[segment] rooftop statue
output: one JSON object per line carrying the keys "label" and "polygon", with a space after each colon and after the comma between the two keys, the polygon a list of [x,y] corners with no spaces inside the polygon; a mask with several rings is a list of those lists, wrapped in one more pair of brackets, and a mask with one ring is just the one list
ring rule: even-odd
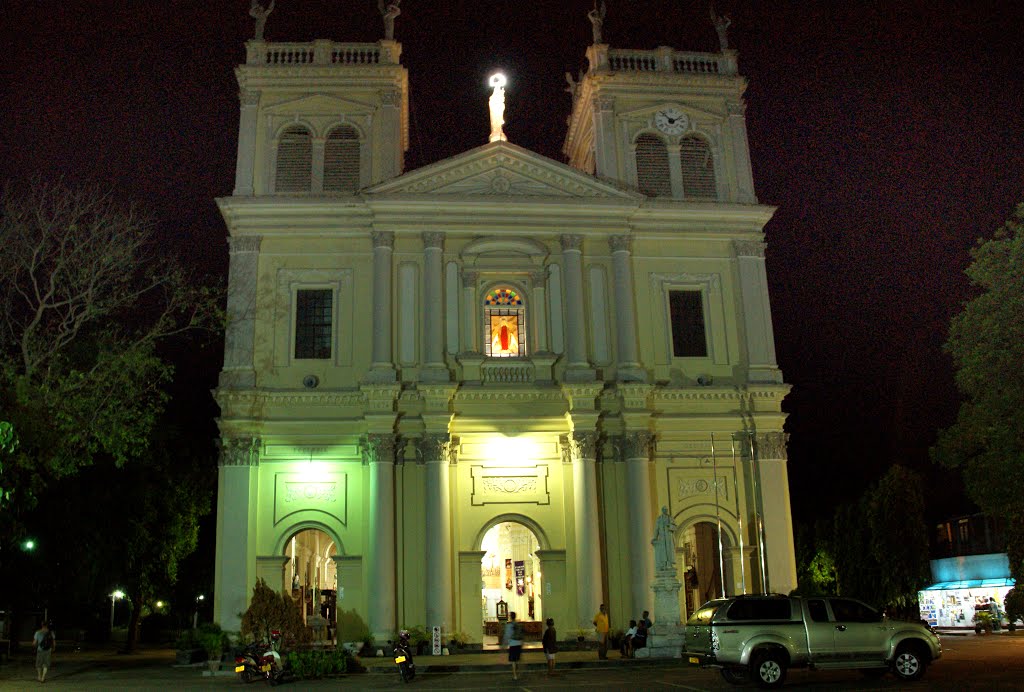
{"label": "rooftop statue", "polygon": [[384,22],[385,30],[385,40],[394,40],[394,24],[395,20],[401,13],[399,6],[401,0],[378,0],[378,6]]}
{"label": "rooftop statue", "polygon": [[566,92],[570,93],[571,96],[575,102],[575,100],[579,86],[579,83],[575,80],[570,72],[565,72],[565,79],[567,83]]}
{"label": "rooftop statue", "polygon": [[507,141],[507,137],[503,131],[505,102],[504,87],[506,83],[506,79],[504,75],[500,73],[493,74],[489,81],[489,86],[493,87],[493,91],[489,101],[491,132],[489,138],[489,142],[500,141]]}
{"label": "rooftop statue", "polygon": [[722,53],[728,49],[728,41],[727,30],[731,23],[730,18],[726,15],[716,15],[712,4],[709,9],[711,20],[717,32]]}
{"label": "rooftop statue", "polygon": [[274,9],[275,0],[271,0],[268,6],[265,9],[259,0],[252,0],[249,11],[249,15],[255,19],[255,33],[254,40],[259,41],[264,41],[264,29],[267,17]]}
{"label": "rooftop statue", "polygon": [[599,8],[596,0],[594,9],[587,13],[588,18],[592,24],[593,40],[593,44],[601,44],[603,41],[602,32],[603,22],[606,15],[606,3],[601,0]]}
{"label": "rooftop statue", "polygon": [[677,527],[669,514],[667,507],[663,506],[661,512],[656,521],[655,534],[651,541],[655,554],[655,571],[662,571],[675,570],[675,531]]}

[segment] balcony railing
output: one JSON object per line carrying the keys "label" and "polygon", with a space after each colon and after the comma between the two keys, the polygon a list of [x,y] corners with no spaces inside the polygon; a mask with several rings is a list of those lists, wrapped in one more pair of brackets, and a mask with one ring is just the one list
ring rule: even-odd
{"label": "balcony railing", "polygon": [[658,72],[681,74],[732,76],[738,75],[736,54],[733,50],[722,53],[700,53],[676,51],[669,47],[662,47],[652,50],[611,49],[600,45],[590,47],[588,54],[592,69],[613,71]]}
{"label": "balcony railing", "polygon": [[528,384],[534,382],[534,365],[530,360],[509,359],[489,360],[483,363],[481,368],[482,380],[484,384]]}
{"label": "balcony railing", "polygon": [[246,44],[247,52],[246,64],[256,66],[299,66],[303,65],[324,66],[344,66],[397,65],[400,52],[400,45],[392,41],[383,41],[375,43],[337,43],[326,40],[318,40],[307,43],[294,43],[288,42],[270,43],[259,41],[250,41]]}

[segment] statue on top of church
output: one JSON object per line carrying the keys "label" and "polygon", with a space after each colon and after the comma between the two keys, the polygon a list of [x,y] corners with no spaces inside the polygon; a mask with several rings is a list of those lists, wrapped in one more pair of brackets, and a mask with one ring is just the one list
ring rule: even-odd
{"label": "statue on top of church", "polygon": [[599,7],[597,1],[595,0],[595,4],[594,9],[587,13],[588,18],[592,24],[593,40],[593,44],[601,44],[603,41],[602,32],[603,22],[606,15],[606,3],[602,0]]}
{"label": "statue on top of church", "polygon": [[249,15],[255,19],[255,33],[254,40],[259,41],[264,41],[264,29],[267,17],[274,10],[275,0],[270,0],[269,5],[265,7],[261,4],[260,0],[252,0],[249,11]]}
{"label": "statue on top of church", "polygon": [[571,73],[567,71],[565,74],[565,79],[567,83],[566,92],[570,93],[573,100],[575,102],[579,86],[579,84],[573,77]]}
{"label": "statue on top of church", "polygon": [[718,35],[721,51],[724,52],[728,49],[728,43],[727,28],[731,25],[731,21],[728,15],[716,15],[713,5],[709,5],[709,9],[711,20]]}
{"label": "statue on top of church", "polygon": [[399,6],[401,0],[378,0],[378,7],[383,19],[385,28],[385,40],[394,40],[394,27],[395,19],[400,15],[401,11]]}

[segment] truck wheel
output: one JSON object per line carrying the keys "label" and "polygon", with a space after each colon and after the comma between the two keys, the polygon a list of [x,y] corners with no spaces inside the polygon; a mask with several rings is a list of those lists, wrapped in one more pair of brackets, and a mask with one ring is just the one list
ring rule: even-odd
{"label": "truck wheel", "polygon": [[733,685],[743,685],[749,682],[749,675],[747,669],[740,667],[726,667],[721,669],[721,674],[724,680]]}
{"label": "truck wheel", "polygon": [[893,665],[893,671],[896,676],[904,681],[911,681],[919,679],[925,673],[926,663],[920,653],[920,647],[909,643],[905,643],[900,645],[897,649]]}
{"label": "truck wheel", "polygon": [[751,673],[758,685],[763,688],[774,688],[781,687],[785,680],[787,670],[785,661],[777,652],[767,651],[756,655],[751,665]]}

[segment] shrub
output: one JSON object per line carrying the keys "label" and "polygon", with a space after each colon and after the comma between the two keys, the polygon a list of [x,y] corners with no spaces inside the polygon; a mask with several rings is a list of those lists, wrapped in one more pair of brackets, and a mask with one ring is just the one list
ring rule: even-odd
{"label": "shrub", "polygon": [[306,679],[317,679],[325,676],[342,674],[350,672],[360,672],[362,667],[343,647],[338,647],[331,649],[314,649],[289,652],[285,659],[287,667],[296,678]]}
{"label": "shrub", "polygon": [[307,642],[311,639],[312,633],[302,620],[301,605],[286,594],[276,592],[268,586],[264,580],[260,578],[254,586],[252,598],[248,608],[242,616],[241,623],[241,634],[245,637],[250,637],[266,642],[271,642],[271,631],[277,630],[281,631],[283,647],[292,648],[297,644]]}
{"label": "shrub", "polygon": [[220,660],[225,649],[230,647],[230,640],[217,623],[205,623],[199,627],[196,635],[196,639],[200,647],[206,651],[208,660]]}
{"label": "shrub", "polygon": [[358,613],[354,609],[347,611],[343,609],[339,609],[337,615],[337,621],[338,641],[345,642],[372,642],[368,625]]}

